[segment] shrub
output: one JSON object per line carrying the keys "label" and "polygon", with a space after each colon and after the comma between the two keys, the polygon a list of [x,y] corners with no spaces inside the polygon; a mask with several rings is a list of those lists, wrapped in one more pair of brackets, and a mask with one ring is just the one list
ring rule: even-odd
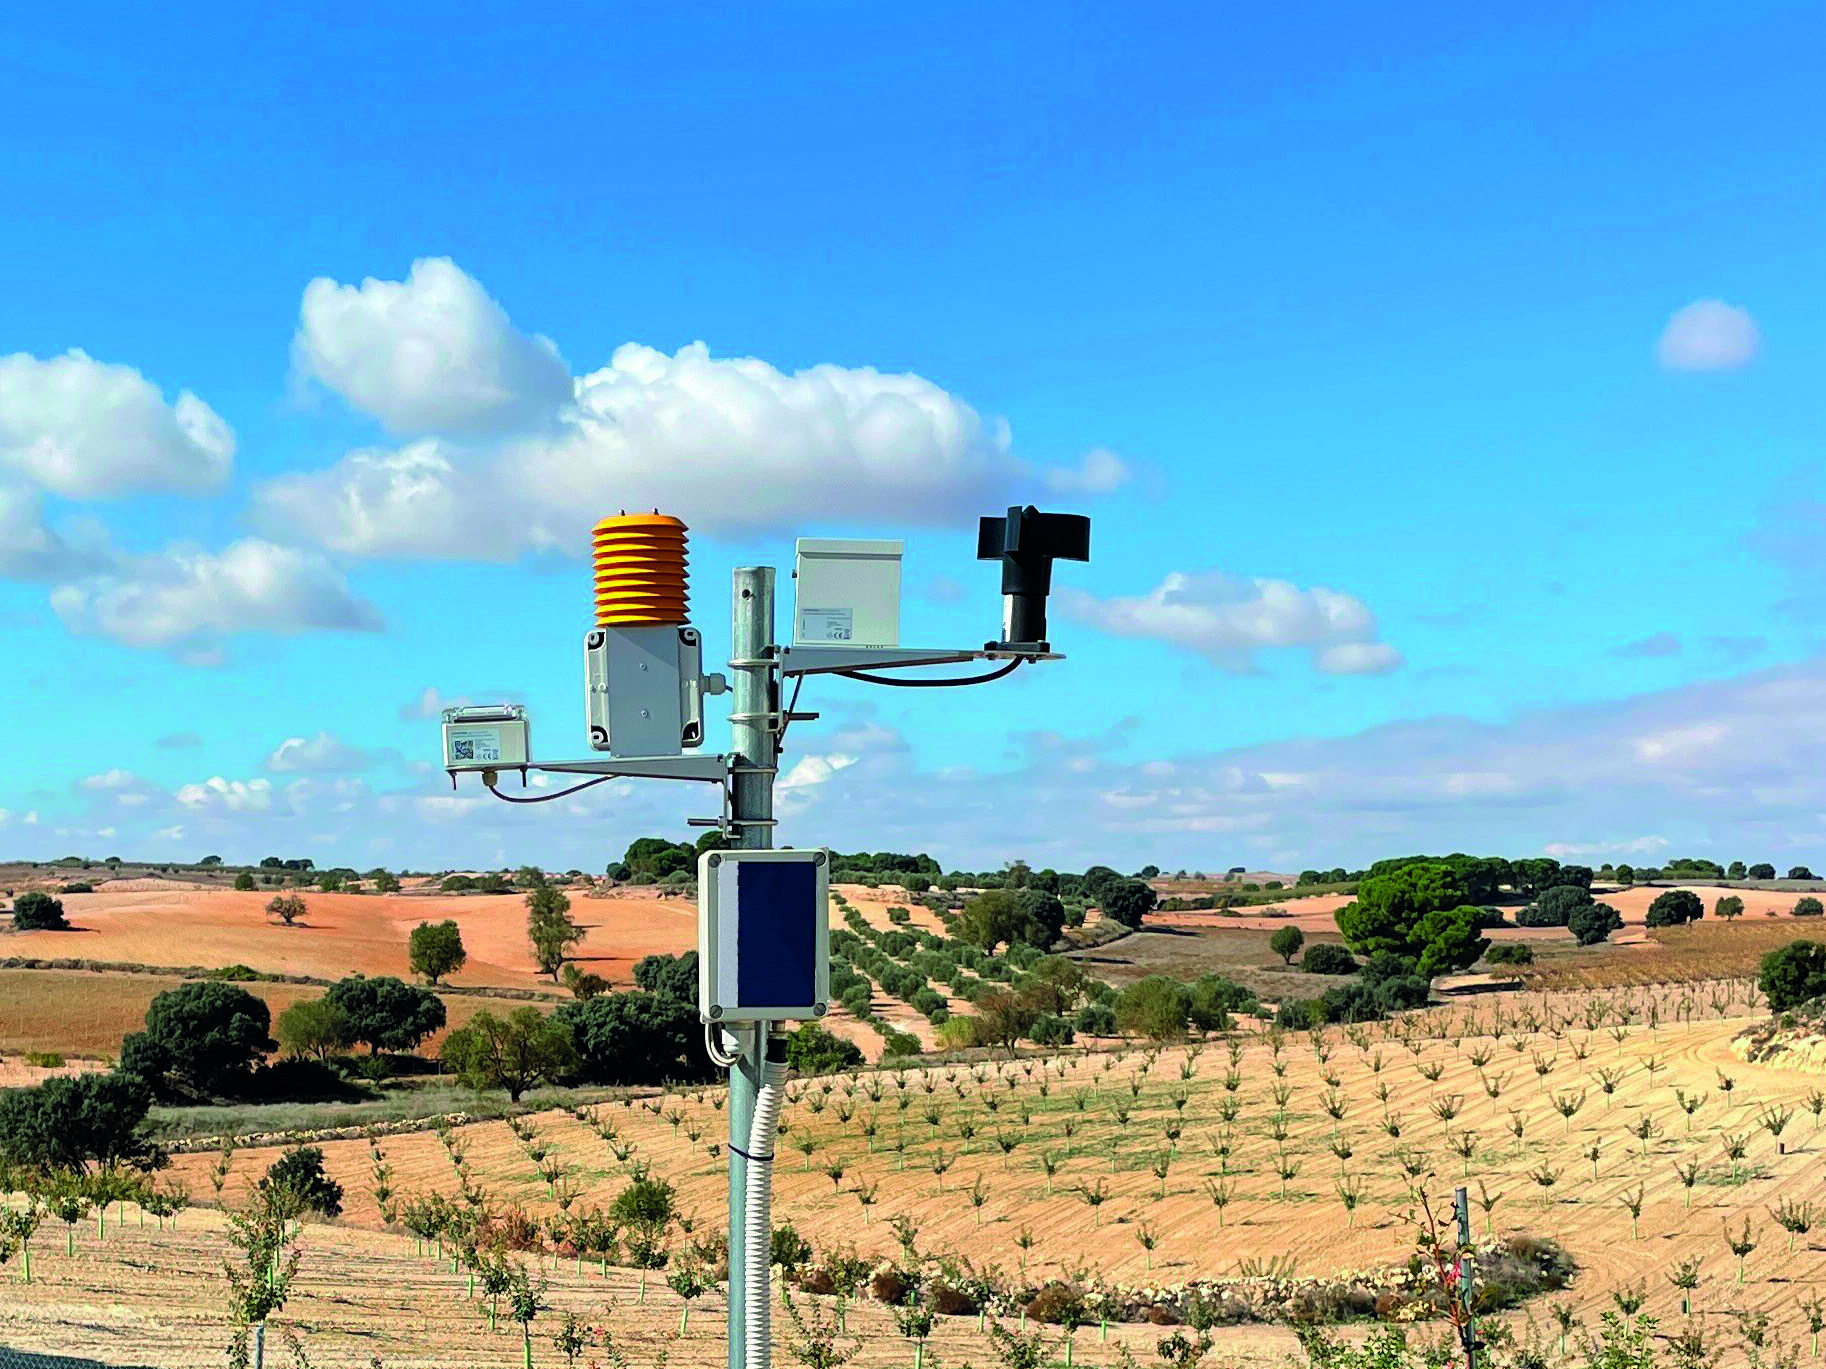
{"label": "shrub", "polygon": [[1238,1012],[1253,1013],[1259,1011],[1259,1003],[1254,993],[1242,986],[1220,975],[1213,973],[1202,976],[1190,986],[1191,999],[1189,1015],[1190,1024],[1202,1031],[1226,1030],[1231,1026],[1230,1014]]}
{"label": "shrub", "polygon": [[1772,1010],[1779,1013],[1826,994],[1826,946],[1810,940],[1800,940],[1764,955],[1758,983]]}
{"label": "shrub", "polygon": [[1647,926],[1651,928],[1682,925],[1703,917],[1703,904],[1697,895],[1688,890],[1670,890],[1658,896],[1650,905],[1647,915]]}
{"label": "shrub", "polygon": [[243,871],[236,876],[233,887],[238,891],[253,891],[256,887],[256,883],[253,875],[249,872]]}
{"label": "shrub", "polygon": [[258,1185],[261,1189],[287,1192],[296,1198],[303,1209],[316,1212],[327,1218],[334,1218],[341,1213],[342,1186],[328,1177],[323,1168],[323,1151],[315,1146],[301,1146],[287,1150],[271,1165]]}
{"label": "shrub", "polygon": [[835,1035],[817,1023],[803,1023],[788,1036],[787,1055],[789,1066],[803,1076],[840,1071],[862,1065],[864,1057],[859,1047]]}
{"label": "shrub", "polygon": [[1803,896],[1797,900],[1792,910],[1792,915],[1796,917],[1820,917],[1825,910],[1820,899],[1810,896]]}
{"label": "shrub", "polygon": [[1164,976],[1153,974],[1124,989],[1116,1005],[1115,1020],[1119,1030],[1161,1041],[1178,1039],[1185,1034],[1191,1010],[1191,995],[1184,984]]}
{"label": "shrub", "polygon": [[1535,914],[1534,920],[1524,920],[1518,915],[1518,921],[1527,926],[1569,926],[1572,914],[1582,908],[1592,906],[1593,900],[1587,889],[1571,884],[1561,884],[1547,889],[1540,894],[1531,909],[1525,911]]}
{"label": "shrub", "polygon": [[1029,1032],[1029,1039],[1037,1046],[1060,1046],[1072,1044],[1075,1034],[1071,1025],[1062,1017],[1056,1014],[1046,1013],[1037,1018]]}
{"label": "shrub", "polygon": [[1149,885],[1140,881],[1130,880],[1121,882],[1107,889],[1099,904],[1105,915],[1124,926],[1134,929],[1141,927],[1147,913],[1153,910],[1157,903],[1157,895]]}
{"label": "shrub", "polygon": [[267,913],[275,917],[284,925],[288,927],[293,926],[306,913],[306,905],[301,896],[294,894],[281,894],[274,897],[266,906]]}
{"label": "shrub", "polygon": [[1074,1025],[1076,1032],[1091,1036],[1109,1037],[1115,1035],[1117,1030],[1115,1013],[1109,1005],[1094,1001],[1080,1008],[1074,1018]]}
{"label": "shrub", "polygon": [[1611,933],[1623,929],[1623,921],[1619,913],[1610,905],[1601,903],[1588,903],[1573,909],[1567,926],[1580,946],[1586,946],[1598,944],[1605,941]]}
{"label": "shrub", "polygon": [[1492,965],[1529,965],[1534,962],[1535,956],[1533,948],[1525,943],[1517,942],[1505,942],[1494,944],[1485,954],[1485,962]]}
{"label": "shrub", "polygon": [[1336,943],[1318,943],[1306,948],[1301,960],[1301,968],[1305,973],[1325,975],[1342,975],[1354,973],[1359,967],[1359,963],[1346,947]]}
{"label": "shrub", "polygon": [[61,901],[43,892],[34,890],[20,894],[13,904],[13,925],[16,930],[70,930]]}
{"label": "shrub", "polygon": [[636,962],[633,973],[637,987],[648,992],[696,1007],[698,1001],[699,959],[697,950],[689,950],[680,955],[666,954],[651,954]]}

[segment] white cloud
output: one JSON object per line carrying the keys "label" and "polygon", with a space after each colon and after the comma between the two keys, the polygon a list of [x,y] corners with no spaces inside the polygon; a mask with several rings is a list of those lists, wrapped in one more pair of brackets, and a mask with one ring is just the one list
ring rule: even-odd
{"label": "white cloud", "polygon": [[1632,839],[1591,843],[1549,843],[1543,847],[1543,854],[1564,861],[1586,857],[1649,855],[1669,848],[1670,842],[1664,837],[1649,835]]}
{"label": "white cloud", "polygon": [[569,370],[552,342],[518,332],[498,303],[447,257],[415,261],[404,283],[367,278],[358,286],[345,286],[327,278],[314,279],[305,289],[293,351],[294,370],[301,378],[316,379],[394,431],[402,433],[478,433],[520,430],[549,418],[572,397]]}
{"label": "white cloud", "polygon": [[268,757],[264,764],[266,769],[275,772],[342,773],[362,769],[374,759],[371,753],[348,745],[328,731],[322,731],[313,738],[290,738],[281,743]]}
{"label": "white cloud", "polygon": [[1730,370],[1747,364],[1756,356],[1760,343],[1758,328],[1749,312],[1718,299],[1702,299],[1685,305],[1671,315],[1657,343],[1657,356],[1663,368],[1686,371]]}
{"label": "white cloud", "polygon": [[138,787],[142,783],[137,776],[126,770],[119,768],[88,776],[78,782],[81,789],[92,791],[113,791]]}
{"label": "white cloud", "polygon": [[176,791],[175,799],[186,807],[203,810],[219,810],[234,813],[255,813],[271,809],[273,794],[271,782],[261,777],[248,781],[230,780],[217,776],[203,782],[184,785]]}
{"label": "white cloud", "polygon": [[[715,358],[702,342],[669,354],[632,342],[615,349],[608,364],[570,384],[567,403],[489,404],[490,440],[479,440],[477,415],[456,412],[473,385],[444,392],[442,379],[418,374],[438,348],[420,336],[447,327],[422,306],[430,263],[420,263],[404,285],[370,281],[357,289],[316,281],[307,293],[300,344],[311,370],[415,440],[393,449],[357,449],[329,469],[274,478],[255,491],[255,518],[268,534],[359,556],[505,560],[549,547],[584,554],[590,525],[618,509],[661,508],[708,532],[739,534],[807,523],[891,517],[900,522],[958,525],[1035,486],[1097,492],[1119,484],[1127,469],[1112,453],[1095,451],[1072,471],[1035,467],[1012,456],[1006,423],[984,419],[969,405],[919,375],[820,364],[788,374],[757,358]],[[449,324],[493,359],[533,346],[499,317],[490,326]],[[487,295],[452,263],[436,263],[437,289],[465,302],[455,313],[469,320]]]}
{"label": "white cloud", "polygon": [[0,358],[0,467],[9,467],[38,486],[63,496],[81,498],[105,497],[140,491],[198,493],[220,489],[229,476],[236,446],[232,429],[205,403],[186,390],[169,406],[158,388],[132,367],[99,362],[78,350],[43,361],[22,352]]}
{"label": "white cloud", "polygon": [[316,630],[377,631],[383,626],[377,609],[351,591],[342,575],[319,555],[247,538],[216,553],[178,549],[132,558],[113,573],[57,588],[51,595],[52,606],[73,632],[106,636],[129,646],[208,649],[211,640],[253,630],[287,635]]}
{"label": "white cloud", "polygon": [[1252,670],[1257,650],[1301,647],[1312,651],[1316,667],[1331,674],[1381,673],[1402,664],[1400,653],[1377,640],[1375,616],[1359,598],[1322,587],[1304,590],[1284,580],[1236,577],[1220,572],[1175,572],[1144,596],[1103,599],[1070,587],[1057,593],[1060,608],[1068,617],[1119,636],[1163,641],[1199,654],[1226,670]]}
{"label": "white cloud", "polygon": [[1044,472],[1043,479],[1048,489],[1056,493],[1081,493],[1098,495],[1111,493],[1129,480],[1132,473],[1127,463],[1115,453],[1105,448],[1094,448],[1085,454],[1077,468],[1052,468]]}
{"label": "white cloud", "polygon": [[804,788],[825,782],[838,772],[857,763],[858,757],[842,753],[832,753],[820,755],[807,755],[800,758],[778,782],[778,788],[785,790]]}
{"label": "white cloud", "polygon": [[1398,668],[1403,664],[1402,654],[1390,644],[1376,642],[1346,642],[1321,649],[1314,658],[1315,664],[1322,672],[1334,674],[1382,674]]}
{"label": "white cloud", "polygon": [[108,566],[112,558],[106,544],[105,534],[94,524],[83,525],[75,537],[54,530],[44,523],[41,510],[42,500],[36,491],[20,486],[0,483],[0,578],[43,583],[93,573]]}
{"label": "white cloud", "polygon": [[167,841],[175,841],[180,840],[184,837],[185,829],[182,825],[174,825],[159,829],[152,834],[155,839]]}

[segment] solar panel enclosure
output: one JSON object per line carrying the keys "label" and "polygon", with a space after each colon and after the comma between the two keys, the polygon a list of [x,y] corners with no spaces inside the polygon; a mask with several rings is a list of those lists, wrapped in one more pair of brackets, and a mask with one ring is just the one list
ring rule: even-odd
{"label": "solar panel enclosure", "polygon": [[708,1022],[812,1020],[826,1015],[829,997],[829,852],[819,850],[738,850],[705,852],[699,859],[699,965],[700,1015]]}

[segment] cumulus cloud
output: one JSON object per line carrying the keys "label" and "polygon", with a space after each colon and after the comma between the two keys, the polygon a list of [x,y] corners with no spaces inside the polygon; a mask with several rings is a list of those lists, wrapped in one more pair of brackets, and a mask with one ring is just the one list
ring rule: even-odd
{"label": "cumulus cloud", "polygon": [[1042,474],[1047,488],[1056,493],[1109,494],[1129,481],[1132,473],[1127,463],[1115,453],[1105,448],[1095,448],[1085,454],[1077,468],[1052,468]]}
{"label": "cumulus cloud", "polygon": [[373,753],[347,744],[328,731],[321,731],[313,738],[290,738],[282,742],[266,759],[264,767],[271,772],[345,773],[362,769],[373,762]]}
{"label": "cumulus cloud", "polygon": [[500,305],[472,278],[445,257],[415,261],[404,283],[367,278],[358,287],[319,277],[306,286],[292,351],[297,376],[318,381],[398,433],[485,433],[521,429],[549,418],[571,397],[571,376],[554,343],[517,331]]}
{"label": "cumulus cloud", "polygon": [[75,539],[50,528],[42,519],[40,496],[34,491],[17,485],[0,484],[0,578],[32,582],[49,582],[95,572],[109,564],[112,558],[98,529],[88,528]]}
{"label": "cumulus cloud", "polygon": [[272,807],[273,793],[272,783],[262,777],[247,781],[231,780],[218,776],[202,782],[184,785],[174,794],[178,803],[188,808],[206,811],[216,810],[232,813],[264,812]]}
{"label": "cumulus cloud", "polygon": [[72,631],[106,637],[135,647],[192,648],[207,652],[211,641],[248,631],[287,635],[316,630],[371,632],[382,628],[379,611],[351,591],[342,575],[318,554],[247,538],[229,545],[221,553],[176,549],[127,559],[113,572],[55,589],[50,597],[54,609]]}
{"label": "cumulus cloud", "polygon": [[1748,311],[1719,299],[1700,299],[1684,306],[1672,313],[1655,347],[1660,364],[1667,369],[1685,371],[1707,371],[1733,369],[1748,364],[1757,354],[1761,340],[1755,322]]}
{"label": "cumulus cloud", "polygon": [[1326,588],[1303,589],[1284,580],[1239,577],[1216,571],[1192,573],[1175,571],[1142,596],[1101,598],[1071,587],[1056,592],[1060,610],[1075,620],[1119,636],[1162,641],[1198,654],[1223,669],[1242,672],[1254,669],[1258,650],[1297,648],[1309,650],[1318,669],[1332,674],[1382,673],[1400,666],[1403,660],[1397,649],[1377,641],[1376,617],[1359,598]]}
{"label": "cumulus cloud", "polygon": [[1591,843],[1575,843],[1553,842],[1543,846],[1543,854],[1561,860],[1575,860],[1583,858],[1651,855],[1667,849],[1670,844],[1666,838],[1654,835],[1647,835],[1631,839]]}
{"label": "cumulus cloud", "polygon": [[0,358],[0,463],[41,488],[66,497],[97,498],[142,491],[201,493],[221,488],[229,476],[236,446],[232,429],[208,405],[187,390],[169,405],[159,388],[132,367],[100,362],[74,349],[63,356],[42,360],[21,352]]}
{"label": "cumulus cloud", "polygon": [[[423,358],[438,352],[421,334],[446,327],[437,310],[418,307],[420,295],[438,292],[466,302],[454,312],[467,320],[492,301],[452,263],[420,263],[405,284],[368,281],[358,288],[315,281],[307,295],[300,345],[308,370],[416,441],[352,452],[328,469],[270,480],[255,493],[255,517],[268,534],[367,557],[509,559],[547,547],[583,552],[590,524],[614,509],[663,508],[708,532],[744,534],[822,520],[891,516],[901,523],[959,524],[1038,486],[1098,493],[1121,483],[1127,468],[1112,452],[1092,451],[1076,469],[1037,468],[1012,456],[1009,430],[922,376],[825,364],[787,373],[758,358],[717,357],[700,341],[669,354],[633,342],[617,347],[606,366],[569,382],[561,406],[541,386],[495,387],[542,396],[537,403],[490,404],[487,425],[466,414]],[[464,336],[489,336],[487,366],[510,369],[499,357],[547,347],[513,333],[504,316],[486,328],[465,323]]]}

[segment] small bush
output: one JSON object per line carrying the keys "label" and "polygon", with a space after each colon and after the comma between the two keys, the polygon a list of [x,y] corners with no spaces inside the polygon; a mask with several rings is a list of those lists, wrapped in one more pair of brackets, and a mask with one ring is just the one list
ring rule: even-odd
{"label": "small bush", "polygon": [[65,916],[62,903],[48,894],[34,890],[19,895],[13,905],[13,925],[16,930],[70,930],[70,925]]}
{"label": "small bush", "polygon": [[1799,898],[1792,909],[1792,915],[1796,917],[1820,917],[1826,910],[1820,899],[1809,895]]}
{"label": "small bush", "polygon": [[305,1209],[333,1219],[341,1213],[342,1186],[324,1173],[322,1149],[314,1146],[301,1146],[286,1151],[271,1166],[259,1184],[261,1188],[285,1189],[296,1195]]}
{"label": "small bush", "polygon": [[1534,963],[1535,955],[1533,948],[1525,943],[1517,942],[1503,942],[1492,945],[1484,957],[1486,963],[1493,965],[1530,965]]}
{"label": "small bush", "polygon": [[1301,970],[1307,973],[1325,975],[1342,975],[1354,973],[1359,967],[1359,963],[1346,947],[1336,943],[1318,943],[1306,948],[1301,959]]}

